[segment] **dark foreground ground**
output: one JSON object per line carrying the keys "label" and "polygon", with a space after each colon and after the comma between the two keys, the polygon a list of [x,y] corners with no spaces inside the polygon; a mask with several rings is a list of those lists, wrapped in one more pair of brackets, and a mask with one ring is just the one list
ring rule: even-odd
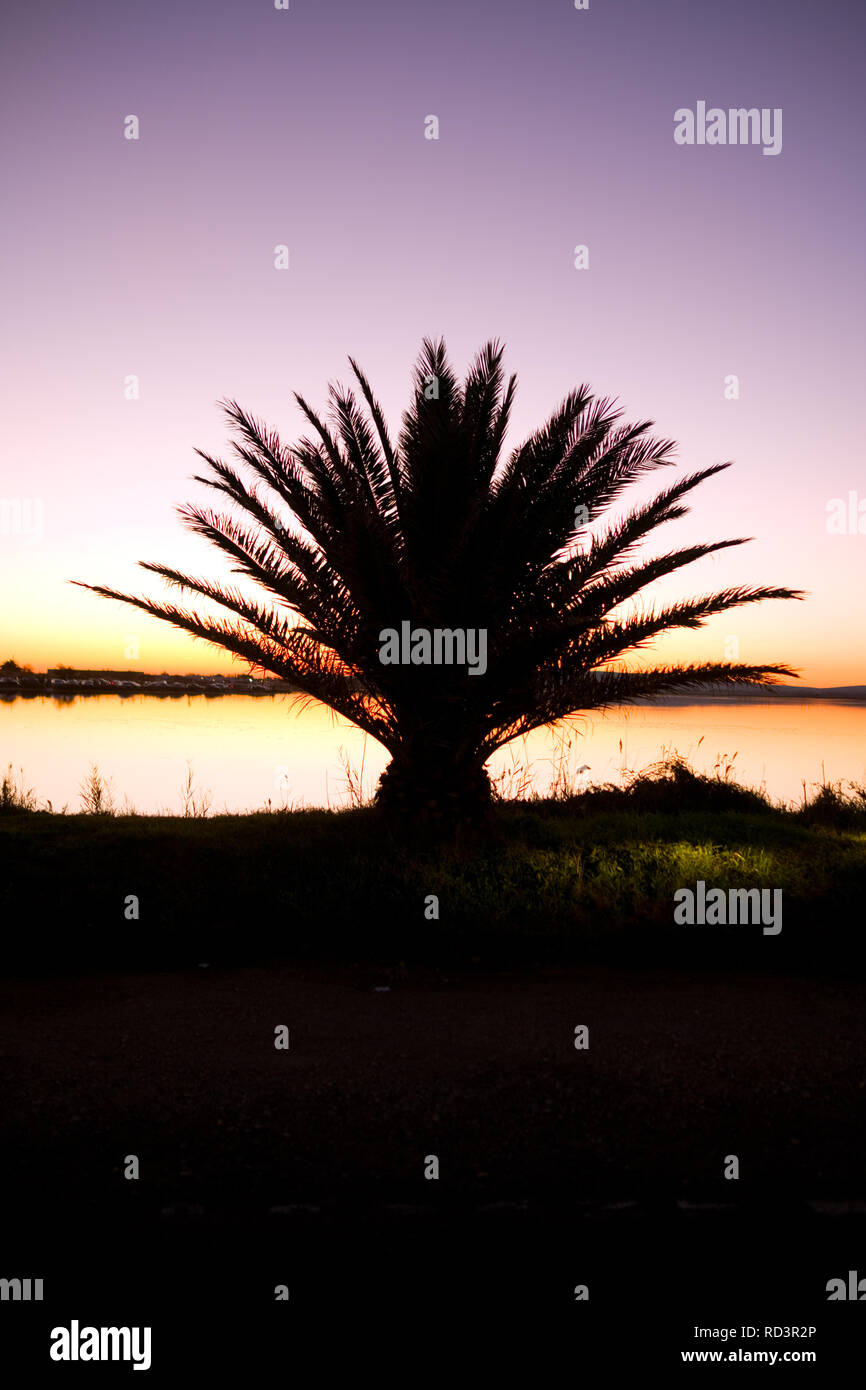
{"label": "dark foreground ground", "polygon": [[[153,1326],[153,1381],[201,1385],[236,1357],[243,1385],[328,1384],[348,1376],[405,1387],[445,1355],[448,1381],[513,1384],[519,1352],[531,1358],[520,1379],[545,1388],[568,1375],[596,1384],[625,1370],[668,1376],[687,1351],[814,1353],[817,1384],[846,1385],[862,1359],[866,1321],[866,793],[823,789],[809,805],[783,813],[752,792],[675,767],[624,790],[498,808],[493,829],[446,845],[393,840],[371,810],[189,818],[44,814],[0,797],[0,916],[5,980],[0,986],[0,1279],[43,1278],[43,1303],[0,1300],[0,1372],[18,1355],[31,1385],[56,1325]],[[783,896],[783,929],[675,924],[674,893],[701,880],[720,888],[757,887]],[[50,1365],[52,1375],[117,1382],[131,1367]],[[863,1291],[863,1299],[827,1301],[831,1279]],[[289,1050],[274,1048],[277,1027],[289,1029]],[[573,1046],[579,1025],[588,1028],[588,1049]],[[738,1331],[725,1342],[695,1328]],[[723,1176],[735,1156],[740,1177]]]}
{"label": "dark foreground ground", "polygon": [[[7,982],[0,987],[4,1097],[0,1135],[3,1274],[45,1278],[44,1305],[0,1304],[2,1324],[23,1356],[45,1355],[49,1328],[76,1318],[94,1323],[152,1323],[165,1378],[202,1367],[204,1354],[291,1360],[316,1330],[321,1369],[342,1351],[341,1335],[359,1321],[358,1371],[394,1354],[399,1331],[415,1324],[429,1341],[420,1362],[465,1324],[477,1346],[532,1350],[542,1327],[566,1337],[575,1373],[599,1356],[612,1374],[628,1360],[647,1370],[680,1364],[680,1351],[721,1346],[695,1337],[694,1327],[759,1326],[760,1337],[727,1344],[782,1351],[811,1346],[825,1372],[862,1339],[866,1302],[827,1302],[826,1281],[866,1266],[866,985],[843,978],[550,966],[499,971],[301,964]],[[763,1337],[767,1325],[816,1327],[807,1341]],[[739,1181],[722,1176],[727,1155],[739,1156]],[[289,1027],[289,1051],[274,1049],[274,1029]],[[128,1154],[141,1164],[138,1181],[122,1176]],[[589,1027],[589,1049],[573,1047],[579,1024]],[[430,1155],[439,1158],[439,1180],[423,1176]],[[554,1383],[553,1366],[538,1365],[537,1383]],[[273,1299],[278,1283],[289,1287],[288,1303]]]}

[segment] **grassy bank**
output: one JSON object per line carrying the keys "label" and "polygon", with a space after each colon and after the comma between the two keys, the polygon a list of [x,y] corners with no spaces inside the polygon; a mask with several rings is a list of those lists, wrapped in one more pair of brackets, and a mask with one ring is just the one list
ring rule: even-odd
{"label": "grassy bank", "polygon": [[[201,818],[52,814],[9,806],[0,817],[0,910],[5,970],[151,969],[300,958],[446,963],[604,960],[619,964],[814,969],[843,974],[863,966],[863,903],[866,886],[866,797],[827,787],[799,810],[775,808],[761,795],[722,780],[697,776],[681,764],[636,779],[630,788],[606,788],[556,800],[498,803],[491,834],[446,847],[408,847],[388,837],[374,809],[283,812]],[[784,923],[778,936],[764,936],[760,926],[678,926],[673,921],[674,892],[701,880],[712,887],[781,889]],[[138,919],[131,915],[130,896],[138,898]]]}

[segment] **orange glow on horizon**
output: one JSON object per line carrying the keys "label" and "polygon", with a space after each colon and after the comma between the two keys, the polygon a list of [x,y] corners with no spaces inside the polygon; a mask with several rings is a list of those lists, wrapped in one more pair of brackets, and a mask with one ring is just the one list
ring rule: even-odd
{"label": "orange glow on horizon", "polygon": [[[155,618],[142,617],[134,623],[138,636],[138,655],[127,657],[129,633],[122,619],[106,623],[99,633],[91,626],[76,633],[66,628],[60,641],[55,630],[42,634],[8,623],[4,624],[0,661],[10,658],[39,672],[62,664],[81,669],[110,669],[169,674],[243,674],[249,663],[204,641],[172,629]],[[660,664],[734,660],[745,662],[788,665],[799,673],[792,683],[816,686],[840,686],[866,683],[866,664],[858,653],[847,650],[838,633],[817,630],[811,623],[803,634],[787,623],[783,634],[771,621],[755,622],[757,611],[739,619],[743,634],[737,655],[726,655],[726,644],[737,625],[737,614],[723,615],[696,632],[674,633],[645,649],[629,654],[626,663],[631,670]]]}

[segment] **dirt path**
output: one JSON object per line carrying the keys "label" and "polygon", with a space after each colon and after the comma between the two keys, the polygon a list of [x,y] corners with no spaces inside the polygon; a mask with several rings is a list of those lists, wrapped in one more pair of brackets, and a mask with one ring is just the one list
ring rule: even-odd
{"label": "dirt path", "polygon": [[[1,1136],[4,1186],[22,1195],[49,1187],[60,1199],[98,1205],[131,1200],[133,1185],[122,1178],[125,1155],[137,1154],[141,1169],[133,1200],[152,1210],[479,1208],[492,1203],[845,1201],[866,1197],[866,986],[803,980],[572,969],[451,975],[289,966],[5,984],[0,989],[4,1103]],[[737,1154],[740,1183],[725,1182],[725,1155]],[[425,1157],[437,1155],[439,1182],[424,1179]],[[589,1049],[574,1049],[575,1026],[589,1027]],[[291,1046],[274,1049],[275,1027],[287,1025]]]}

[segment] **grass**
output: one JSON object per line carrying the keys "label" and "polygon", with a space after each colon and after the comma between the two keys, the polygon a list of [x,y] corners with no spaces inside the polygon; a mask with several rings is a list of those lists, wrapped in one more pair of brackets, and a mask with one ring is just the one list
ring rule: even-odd
{"label": "grass", "polygon": [[[38,803],[34,790],[27,787],[22,768],[15,771],[10,763],[0,783],[0,814],[37,811]],[[50,802],[47,809],[51,810]]]}
{"label": "grass", "polygon": [[[565,791],[556,798],[497,801],[491,830],[445,846],[408,846],[392,839],[371,806],[331,810],[276,810],[240,815],[211,815],[191,791],[183,815],[164,817],[106,812],[107,796],[95,797],[91,771],[89,815],[38,812],[23,781],[3,785],[0,826],[2,948],[8,969],[152,968],[257,962],[277,958],[485,962],[592,960],[690,966],[827,969],[847,974],[863,962],[862,904],[866,887],[866,792],[857,786],[825,785],[798,807],[782,807],[727,777],[698,775],[679,757],[670,757],[620,786]],[[783,891],[784,925],[779,937],[764,937],[759,928],[682,928],[673,925],[673,893],[701,879],[715,887],[764,887]]]}

